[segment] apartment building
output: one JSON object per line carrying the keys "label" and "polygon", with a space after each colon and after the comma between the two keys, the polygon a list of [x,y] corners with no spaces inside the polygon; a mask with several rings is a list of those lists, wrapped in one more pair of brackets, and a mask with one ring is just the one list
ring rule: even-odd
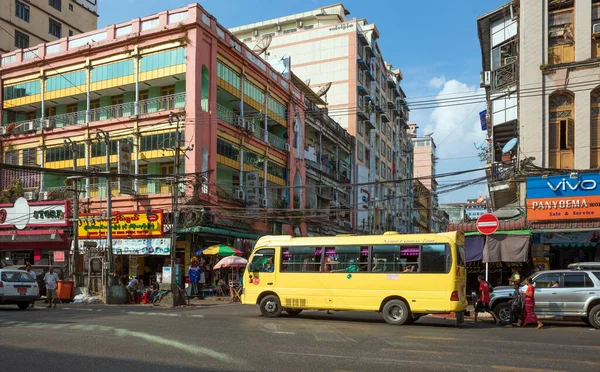
{"label": "apartment building", "polygon": [[[213,242],[226,242],[236,238],[255,239],[262,233],[291,233],[299,229],[305,235],[305,226],[300,219],[291,219],[286,210],[304,208],[305,163],[298,160],[304,149],[305,98],[303,93],[218,23],[198,3],[140,18],[76,36],[34,46],[40,59],[28,59],[26,49],[0,55],[5,62],[0,68],[1,101],[0,153],[4,163],[56,169],[88,171],[95,174],[80,181],[83,192],[79,201],[79,215],[85,215],[104,212],[107,193],[104,177],[96,173],[105,169],[108,149],[110,172],[159,175],[163,178],[140,179],[127,191],[115,178],[112,193],[113,211],[121,212],[164,210],[167,222],[172,216],[172,180],[175,173],[185,174],[187,182],[179,186],[182,204],[181,235],[188,259],[191,247]],[[0,189],[9,189],[17,180],[30,201],[49,201],[56,198],[73,199],[66,189],[66,175],[38,172],[2,170]],[[119,168],[119,146],[124,143],[132,144],[131,169]],[[210,209],[214,220],[207,227],[198,215]],[[174,150],[178,146],[182,152],[179,169],[175,170]],[[176,125],[181,129],[181,142],[176,141]],[[109,146],[98,139],[110,137]]]}
{"label": "apartment building", "polygon": [[431,191],[419,180],[414,180],[414,203],[412,217],[413,217],[414,233],[424,233],[433,232],[437,231],[432,228],[432,222],[434,219],[432,215],[431,200]]}
{"label": "apartment building", "polygon": [[[291,57],[291,70],[316,92],[330,87],[323,98],[327,103],[329,115],[355,138],[354,158],[356,183],[372,182],[372,186],[354,189],[353,202],[355,207],[354,228],[368,232],[377,229],[407,232],[412,230],[410,217],[412,185],[410,181],[412,170],[412,145],[406,133],[408,114],[405,94],[401,88],[402,72],[385,62],[378,44],[379,32],[375,24],[370,24],[364,19],[349,18],[350,13],[341,3],[301,13],[232,28],[231,32],[252,48],[266,38],[270,41],[266,52],[272,58]],[[386,183],[376,183],[383,181],[399,181]]]}
{"label": "apartment building", "polygon": [[[26,49],[44,43],[48,43],[64,37],[69,37],[97,29],[98,9],[98,0],[2,0],[0,4],[0,53],[4,53],[18,49]],[[37,51],[32,48],[26,57],[35,58]],[[11,62],[3,60],[1,64]]]}
{"label": "apartment building", "polygon": [[[437,226],[438,215],[439,199],[437,193],[438,182],[435,178],[436,172],[436,147],[434,139],[429,134],[422,137],[418,137],[418,125],[414,123],[409,123],[409,135],[413,143],[414,161],[414,178],[420,178],[421,185],[429,191],[428,196],[431,200],[427,204],[431,210],[428,215],[432,218],[429,224],[430,231],[438,231],[438,224]],[[415,199],[420,196],[414,195]]]}

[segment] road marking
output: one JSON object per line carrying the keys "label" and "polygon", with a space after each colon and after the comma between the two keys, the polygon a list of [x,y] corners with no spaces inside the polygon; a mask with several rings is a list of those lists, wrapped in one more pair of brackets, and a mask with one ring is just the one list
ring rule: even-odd
{"label": "road marking", "polygon": [[438,355],[441,354],[450,355],[455,354],[459,352],[458,350],[455,352],[439,351],[427,350],[405,349],[382,348],[381,351],[384,352],[392,352],[413,353],[434,354]]}
{"label": "road marking", "polygon": [[556,370],[542,369],[524,368],[509,366],[491,366],[491,368],[498,370],[504,371],[517,372],[564,372],[564,370]]}
{"label": "road marking", "polygon": [[61,309],[66,310],[83,311],[93,312],[96,311],[102,311],[102,309],[83,308],[78,308],[62,307],[63,308],[58,308]]}
{"label": "road marking", "polygon": [[188,317],[197,318],[204,318],[204,315],[199,314],[195,314],[193,315],[188,315]]}
{"label": "road marking", "polygon": [[180,314],[174,313],[170,313],[150,312],[146,312],[130,311],[126,311],[126,314],[131,315],[137,315],[156,316],[176,317],[180,317],[182,315]]}
{"label": "road marking", "polygon": [[438,337],[420,336],[405,336],[402,338],[415,339],[435,340],[450,341],[456,341],[460,340],[458,338],[448,337]]}
{"label": "road marking", "polygon": [[307,356],[312,356],[328,358],[336,358],[349,359],[353,359],[355,358],[350,356],[336,355],[327,354],[307,353],[292,352],[278,351],[274,351],[275,353],[282,354],[290,355]]}
{"label": "road marking", "polygon": [[278,325],[273,323],[266,323],[264,324],[263,325],[263,330],[269,333],[278,334],[295,334],[295,332],[292,332],[282,331]]}

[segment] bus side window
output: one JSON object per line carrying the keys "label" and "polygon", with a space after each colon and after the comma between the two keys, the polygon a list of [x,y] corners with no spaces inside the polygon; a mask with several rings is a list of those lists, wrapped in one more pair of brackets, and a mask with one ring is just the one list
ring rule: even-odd
{"label": "bus side window", "polygon": [[262,249],[257,251],[254,255],[249,269],[253,272],[274,272],[274,267],[275,249]]}
{"label": "bus side window", "polygon": [[449,273],[452,263],[450,245],[444,244],[429,244],[427,245],[422,245],[421,264],[422,262],[421,272],[428,273]]}
{"label": "bus side window", "polygon": [[281,268],[281,272],[316,272],[320,271],[322,254],[322,248],[316,247],[282,247]]}

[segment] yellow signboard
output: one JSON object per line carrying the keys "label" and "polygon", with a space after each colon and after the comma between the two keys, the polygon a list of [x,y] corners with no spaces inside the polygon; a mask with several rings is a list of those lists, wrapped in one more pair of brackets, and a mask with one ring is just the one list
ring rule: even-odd
{"label": "yellow signboard", "polygon": [[[163,211],[141,211],[137,212],[115,212],[112,216],[112,239],[143,238],[160,237],[164,235],[164,218]],[[78,235],[80,239],[99,239],[106,238],[107,232],[107,221],[100,218],[100,215],[85,215],[79,217]]]}

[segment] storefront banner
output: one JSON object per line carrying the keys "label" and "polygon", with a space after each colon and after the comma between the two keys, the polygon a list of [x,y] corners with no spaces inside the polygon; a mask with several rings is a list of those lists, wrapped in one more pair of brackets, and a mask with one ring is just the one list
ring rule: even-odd
{"label": "storefront banner", "polygon": [[536,239],[539,243],[557,246],[583,247],[588,246],[595,246],[600,240],[600,231],[582,231],[580,232],[547,232],[536,234]]}
{"label": "storefront banner", "polygon": [[26,199],[22,197],[16,200],[14,204],[0,204],[0,228],[15,228],[21,230],[27,227],[45,227],[58,226],[63,227],[68,225],[68,218],[64,215],[68,209],[66,201],[44,202],[30,202]]}
{"label": "storefront banner", "polygon": [[[171,249],[171,238],[156,238],[154,239],[113,239],[112,244],[112,248],[113,254],[122,255],[170,255]],[[79,240],[79,250],[84,253],[87,248],[85,246],[86,242],[95,242],[97,245],[97,249],[106,249],[108,241],[99,239],[87,239],[85,240]]]}
{"label": "storefront banner", "polygon": [[[147,214],[145,210],[137,212],[121,212],[113,213],[112,218],[112,235],[113,239],[124,238],[139,238],[162,237],[164,234],[164,218],[163,211],[152,211]],[[101,219],[99,214],[89,215],[79,216],[79,221],[78,234],[80,239],[97,239],[106,238],[107,232],[107,225],[106,221]]]}
{"label": "storefront banner", "polygon": [[596,173],[591,174],[569,174],[557,176],[541,177],[528,177],[527,182],[527,219],[531,221],[564,220],[600,218],[600,174]]}
{"label": "storefront banner", "polygon": [[530,235],[495,234],[487,236],[483,254],[483,262],[527,262],[528,258],[530,239]]}

